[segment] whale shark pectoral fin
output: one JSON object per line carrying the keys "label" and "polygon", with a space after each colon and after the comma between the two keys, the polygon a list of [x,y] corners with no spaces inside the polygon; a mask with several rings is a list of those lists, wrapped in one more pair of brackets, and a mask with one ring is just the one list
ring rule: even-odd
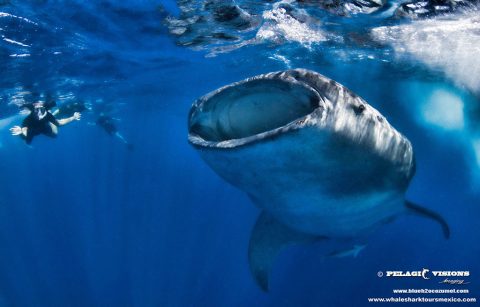
{"label": "whale shark pectoral fin", "polygon": [[263,210],[256,222],[251,235],[248,254],[250,270],[256,281],[263,291],[268,292],[268,282],[269,274],[276,256],[283,248],[290,244],[303,243],[310,243],[323,238],[321,237],[305,234],[291,229],[277,221],[274,217],[264,211]]}
{"label": "whale shark pectoral fin", "polygon": [[409,211],[418,215],[433,219],[433,220],[437,221],[441,225],[444,235],[446,239],[449,239],[450,235],[450,230],[448,225],[445,219],[439,214],[429,209],[425,208],[406,200],[405,204]]}

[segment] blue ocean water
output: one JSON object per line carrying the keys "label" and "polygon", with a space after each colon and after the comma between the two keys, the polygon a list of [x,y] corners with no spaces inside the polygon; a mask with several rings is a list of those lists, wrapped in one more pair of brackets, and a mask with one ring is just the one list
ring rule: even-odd
{"label": "blue ocean water", "polygon": [[[392,289],[427,288],[469,289],[472,293],[458,297],[480,297],[480,247],[478,243],[480,206],[480,102],[479,21],[473,6],[446,16],[392,17],[400,2],[391,2],[373,13],[351,8],[346,1],[335,9],[326,9],[314,1],[269,1],[261,2],[171,1],[11,1],[0,3],[0,85],[2,90],[0,104],[0,306],[368,306],[368,297],[392,297]],[[250,274],[247,256],[249,237],[259,211],[245,194],[224,182],[203,162],[187,140],[187,116],[193,100],[226,84],[262,73],[299,67],[315,70],[347,86],[377,109],[412,142],[418,167],[406,197],[439,213],[449,222],[452,238],[444,240],[440,227],[430,220],[405,214],[369,235],[366,248],[356,257],[335,258],[326,256],[323,243],[294,246],[283,251],[276,260],[271,274],[269,294],[261,291]],[[84,112],[81,119],[61,128],[57,139],[37,136],[29,148],[19,137],[11,136],[8,128],[21,122],[18,104],[45,99],[51,95],[59,105],[80,100],[93,104],[93,112]],[[378,278],[376,272],[424,270],[470,271],[469,285],[453,286],[419,278]],[[100,111],[114,116],[120,133],[134,146],[132,150],[94,124]],[[217,7],[227,3],[242,10],[231,18]]]}

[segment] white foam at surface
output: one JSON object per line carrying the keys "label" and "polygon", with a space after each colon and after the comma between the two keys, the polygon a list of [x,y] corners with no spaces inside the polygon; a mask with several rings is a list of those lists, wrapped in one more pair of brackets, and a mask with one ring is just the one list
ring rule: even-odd
{"label": "white foam at surface", "polygon": [[[264,40],[277,41],[283,39],[300,43],[305,46],[309,46],[313,43],[317,43],[325,41],[327,39],[321,30],[312,28],[305,22],[301,22],[290,15],[284,8],[277,6],[271,10],[265,11],[262,16],[264,20],[264,23],[258,31],[256,35],[256,39]],[[289,2],[280,2],[284,4]]]}
{"label": "white foam at surface", "polygon": [[427,20],[417,21],[402,25],[377,27],[372,30],[371,34],[375,40],[391,45],[394,49],[397,55],[405,55],[412,56],[426,65],[430,68],[443,71],[448,77],[459,85],[464,86],[475,93],[480,94],[480,15],[478,12],[448,18],[436,18]]}

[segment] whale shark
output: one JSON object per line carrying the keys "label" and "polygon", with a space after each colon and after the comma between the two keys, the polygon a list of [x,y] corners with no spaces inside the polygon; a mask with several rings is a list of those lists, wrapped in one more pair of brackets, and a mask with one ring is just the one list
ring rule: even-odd
{"label": "whale shark", "polygon": [[366,235],[381,225],[391,221],[400,214],[409,212],[433,219],[441,225],[444,234],[448,239],[450,232],[447,223],[439,214],[405,199],[405,193],[415,172],[415,161],[412,146],[408,139],[391,126],[384,116],[348,88],[316,72],[304,69],[295,69],[258,75],[220,88],[196,100],[191,107],[188,120],[188,140],[199,153],[202,159],[225,181],[245,192],[261,212],[252,231],[249,244],[248,255],[250,269],[261,290],[268,291],[268,277],[276,255],[285,247],[291,244],[314,242],[327,239],[351,239]]}

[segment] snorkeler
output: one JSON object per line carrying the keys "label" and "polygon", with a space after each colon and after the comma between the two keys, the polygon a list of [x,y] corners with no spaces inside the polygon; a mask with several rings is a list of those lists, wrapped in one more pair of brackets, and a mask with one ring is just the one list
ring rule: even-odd
{"label": "snorkeler", "polygon": [[21,126],[15,126],[10,129],[12,135],[21,137],[26,140],[26,144],[30,144],[33,138],[37,135],[43,134],[53,138],[57,136],[59,126],[65,125],[75,120],[80,120],[81,116],[80,113],[76,112],[70,117],[58,120],[48,110],[55,105],[51,103],[36,102],[25,106],[31,112],[23,121]]}
{"label": "snorkeler", "polygon": [[124,143],[128,148],[128,149],[133,150],[133,144],[129,143],[119,132],[114,122],[116,119],[102,113],[100,113],[100,115],[97,120],[96,125],[102,128],[111,136],[115,136],[116,137]]}

